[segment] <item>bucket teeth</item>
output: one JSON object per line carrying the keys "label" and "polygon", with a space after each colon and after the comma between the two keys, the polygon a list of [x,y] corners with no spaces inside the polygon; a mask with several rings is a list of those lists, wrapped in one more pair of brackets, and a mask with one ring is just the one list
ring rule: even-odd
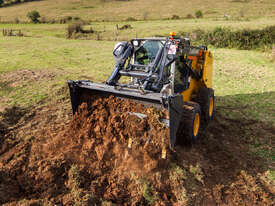
{"label": "bucket teeth", "polygon": [[162,153],[161,157],[162,159],[166,159],[167,155],[167,151],[165,147],[162,148]]}
{"label": "bucket teeth", "polygon": [[128,148],[132,148],[133,139],[131,138],[129,138],[128,141]]}

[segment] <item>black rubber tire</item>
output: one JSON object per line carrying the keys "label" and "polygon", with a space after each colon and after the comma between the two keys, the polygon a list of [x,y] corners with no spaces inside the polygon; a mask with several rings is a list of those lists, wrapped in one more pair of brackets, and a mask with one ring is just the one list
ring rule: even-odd
{"label": "black rubber tire", "polygon": [[[192,144],[196,143],[199,137],[200,130],[201,114],[201,112],[199,104],[195,102],[189,101],[188,102],[184,102],[182,115],[181,124],[181,125],[178,131],[178,143],[182,145],[183,144]],[[194,123],[196,116],[197,113],[199,116],[199,124],[198,131],[196,135],[194,135]]]}
{"label": "black rubber tire", "polygon": [[[202,124],[205,126],[207,126],[209,122],[213,119],[214,115],[215,101],[214,90],[210,88],[200,88],[198,93],[197,100],[196,102],[200,105],[201,109],[202,117]],[[211,97],[213,100],[213,105],[211,115],[209,111],[210,109],[210,105]]]}

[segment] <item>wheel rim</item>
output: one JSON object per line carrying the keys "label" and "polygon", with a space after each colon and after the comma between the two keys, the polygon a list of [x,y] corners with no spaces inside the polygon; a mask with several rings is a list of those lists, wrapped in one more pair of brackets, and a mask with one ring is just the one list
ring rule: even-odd
{"label": "wheel rim", "polygon": [[197,136],[199,130],[200,122],[200,117],[199,113],[196,113],[194,122],[193,131],[193,135],[196,136]]}
{"label": "wheel rim", "polygon": [[209,109],[209,117],[211,117],[213,113],[214,105],[214,101],[213,97],[210,98]]}

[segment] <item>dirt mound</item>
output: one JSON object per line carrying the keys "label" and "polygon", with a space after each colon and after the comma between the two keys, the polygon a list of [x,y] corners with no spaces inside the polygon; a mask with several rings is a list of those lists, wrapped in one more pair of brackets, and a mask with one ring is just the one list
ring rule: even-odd
{"label": "dirt mound", "polygon": [[[14,163],[18,166],[18,172],[13,172],[17,170],[14,164],[11,171],[18,181],[19,187],[24,189],[24,195],[28,194],[32,197],[39,197],[43,196],[48,197],[58,193],[66,188],[71,188],[76,187],[70,185],[75,181],[70,179],[68,171],[75,167],[78,170],[85,171],[83,175],[89,178],[83,184],[79,183],[77,190],[85,189],[88,192],[93,184],[92,191],[96,198],[94,201],[100,201],[101,196],[105,198],[109,201],[120,203],[129,202],[131,198],[127,188],[131,178],[144,176],[166,164],[161,158],[163,148],[168,147],[168,127],[159,121],[161,117],[167,115],[165,112],[157,110],[153,108],[146,108],[140,104],[134,103],[128,100],[119,100],[113,97],[107,98],[99,98],[97,97],[87,104],[85,103],[80,106],[79,111],[68,124],[53,125],[37,135],[44,136],[43,141],[38,137],[30,148],[28,140],[23,146],[27,151],[21,152],[23,144],[17,145],[12,149],[21,154],[22,160],[25,160],[24,156],[28,156],[28,161],[27,165],[21,165],[18,160]],[[133,113],[141,111],[148,117],[140,117]],[[12,161],[8,155],[7,158],[3,160],[4,164]],[[144,197],[140,193],[139,198]],[[70,197],[75,198],[71,193]],[[106,186],[111,188],[106,190]]]}
{"label": "dirt mound", "polygon": [[[142,107],[143,105],[126,100],[120,100],[112,97],[106,98],[96,97],[86,104],[81,105],[77,114],[73,117],[55,114],[63,108],[46,108],[38,110],[33,114],[28,116],[28,124],[18,128],[15,133],[5,133],[4,143],[9,145],[8,149],[0,151],[0,203],[10,205],[17,205],[23,203],[30,205],[155,205],[271,205],[274,200],[273,182],[267,184],[259,175],[265,172],[263,159],[252,155],[246,146],[248,140],[243,137],[250,130],[254,132],[259,130],[268,137],[273,134],[274,129],[266,127],[261,123],[254,121],[235,121],[227,119],[217,113],[216,118],[202,134],[202,138],[197,145],[190,147],[177,147],[175,152],[168,150],[166,159],[161,158],[163,148],[168,146],[168,128],[159,120],[166,115],[165,111]],[[136,112],[142,112],[146,117],[136,116]],[[33,128],[33,133],[26,132]]]}
{"label": "dirt mound", "polygon": [[[62,150],[63,154],[67,147],[68,153],[70,153],[76,149],[79,152],[86,153],[87,158],[84,154],[82,161],[78,154],[74,158],[71,153],[69,159],[79,162],[87,163],[85,159],[90,159],[94,155],[93,160],[104,161],[105,162],[116,156],[122,159],[120,148],[127,148],[127,146],[134,151],[140,148],[143,150],[148,152],[150,156],[154,157],[155,154],[161,152],[161,149],[168,146],[168,127],[163,124],[160,120],[161,117],[166,115],[165,112],[157,110],[153,108],[145,108],[143,105],[132,102],[128,100],[122,100],[112,97],[107,98],[95,97],[89,104],[83,103],[79,108],[78,113],[74,115],[73,119],[66,127],[56,128],[53,130],[47,132],[47,135],[51,137],[52,142],[47,142],[47,146],[43,147],[48,156],[55,156]],[[140,117],[134,113],[141,112],[148,117]],[[154,150],[149,146],[154,144]],[[65,140],[68,144],[64,146],[64,142]],[[76,144],[82,147],[75,147]],[[114,154],[110,154],[113,149]],[[95,169],[92,165],[91,168]]]}
{"label": "dirt mound", "polygon": [[[165,166],[165,164],[161,159],[161,153],[163,148],[168,146],[168,128],[158,119],[166,113],[152,108],[145,108],[140,104],[134,103],[128,100],[119,100],[113,97],[109,98],[94,98],[88,105],[85,103],[80,106],[79,111],[68,125],[67,128],[55,128],[47,133],[49,140],[46,144],[41,146],[32,148],[33,153],[41,152],[41,159],[61,157],[71,165],[76,165],[81,171],[85,171],[84,176],[90,178],[82,183],[79,183],[86,191],[91,189],[98,202],[102,196],[107,200],[120,204],[129,202],[133,200],[133,196],[129,193],[128,186],[131,186],[132,178],[137,176],[142,177],[149,174],[154,170],[158,170],[159,166]],[[146,118],[140,117],[132,113],[141,111],[148,116]],[[138,203],[143,196],[140,193],[136,199]],[[44,181],[49,182],[48,177]]]}
{"label": "dirt mound", "polygon": [[38,81],[47,79],[49,80],[53,80],[55,76],[55,74],[50,73],[45,70],[35,70],[35,71],[24,69],[25,70],[20,70],[3,74],[0,76],[2,80],[4,80],[5,83],[9,83],[8,84],[7,86],[12,87],[22,86],[23,83],[23,85],[25,84],[32,81]]}

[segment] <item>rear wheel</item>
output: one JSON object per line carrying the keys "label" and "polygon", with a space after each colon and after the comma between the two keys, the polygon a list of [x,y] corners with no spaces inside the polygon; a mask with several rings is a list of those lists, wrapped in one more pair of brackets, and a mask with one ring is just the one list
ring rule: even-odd
{"label": "rear wheel", "polygon": [[198,94],[197,101],[199,104],[201,108],[202,118],[204,125],[206,125],[213,119],[214,113],[214,107],[215,103],[214,90],[210,88],[200,88]]}
{"label": "rear wheel", "polygon": [[195,143],[198,139],[200,131],[201,119],[201,113],[199,104],[189,101],[188,102],[184,102],[183,108],[183,112],[182,116],[181,125],[179,132],[179,143],[186,143],[190,144]]}

